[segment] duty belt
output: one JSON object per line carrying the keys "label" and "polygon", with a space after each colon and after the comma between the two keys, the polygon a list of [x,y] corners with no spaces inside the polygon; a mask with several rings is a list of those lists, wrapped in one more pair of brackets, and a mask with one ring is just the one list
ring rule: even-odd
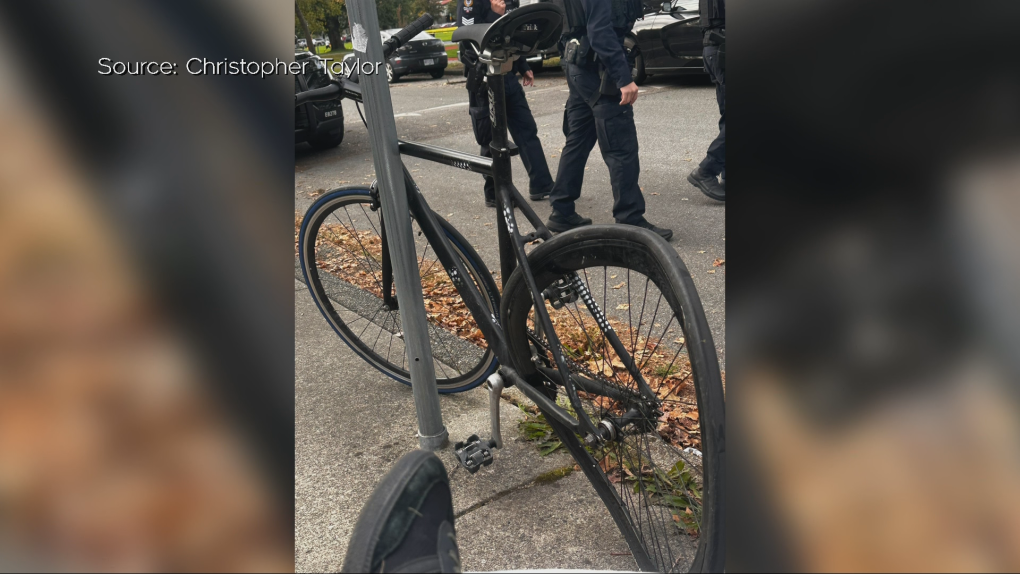
{"label": "duty belt", "polygon": [[725,40],[725,27],[713,27],[705,30],[703,36],[703,45],[708,46],[717,46],[722,44]]}

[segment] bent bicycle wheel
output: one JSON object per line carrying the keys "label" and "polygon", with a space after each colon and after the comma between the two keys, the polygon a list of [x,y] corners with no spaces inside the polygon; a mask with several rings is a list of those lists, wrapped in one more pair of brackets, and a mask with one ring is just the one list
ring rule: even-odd
{"label": "bent bicycle wheel", "polygon": [[[549,418],[549,423],[596,489],[630,547],[638,569],[649,571],[721,571],[723,567],[722,496],[724,454],[724,404],[721,374],[705,315],[689,274],[673,248],[650,232],[630,226],[589,226],[565,233],[537,247],[528,258],[584,409],[594,424],[607,429],[602,441],[584,440]],[[562,406],[571,410],[549,348],[548,338],[536,324],[532,298],[520,269],[515,271],[505,287],[502,314],[514,366],[526,380],[544,390]],[[655,396],[643,398],[637,382],[606,338],[607,329],[613,329]],[[593,317],[601,312],[606,316],[602,327]]]}
{"label": "bent bicycle wheel", "polygon": [[[319,309],[341,339],[361,357],[380,371],[405,384],[410,384],[398,306],[384,301],[381,209],[373,209],[374,200],[369,190],[362,187],[339,188],[324,195],[309,209],[301,224],[297,248],[307,286]],[[458,392],[478,386],[496,367],[496,359],[469,311],[416,221],[411,221],[428,321],[428,330],[439,392]],[[498,289],[481,259],[466,241],[448,222],[436,216],[453,248],[494,314],[498,311]]]}

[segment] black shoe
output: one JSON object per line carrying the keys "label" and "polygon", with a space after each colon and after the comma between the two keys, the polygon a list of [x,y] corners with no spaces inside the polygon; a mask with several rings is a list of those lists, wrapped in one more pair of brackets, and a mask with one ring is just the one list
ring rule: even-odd
{"label": "black shoe", "polygon": [[642,219],[640,222],[629,224],[639,227],[647,229],[657,234],[667,241],[671,239],[673,235],[673,230],[658,227],[646,220]]}
{"label": "black shoe", "polygon": [[539,201],[545,199],[549,197],[551,193],[551,188],[543,192],[533,193],[528,194],[531,201]]}
{"label": "black shoe", "polygon": [[460,561],[454,529],[454,514],[448,476],[444,466],[438,457],[427,451],[416,450],[402,457],[383,478],[363,508],[352,533],[341,572],[460,572]]}
{"label": "black shoe", "polygon": [[725,188],[718,180],[716,176],[704,173],[699,168],[691,172],[687,177],[688,181],[700,189],[704,194],[713,199],[720,201],[725,201]]}
{"label": "black shoe", "polygon": [[495,208],[497,207],[496,200],[494,199],[490,199],[486,198],[485,201],[485,206],[491,208]]}
{"label": "black shoe", "polygon": [[550,216],[546,224],[547,228],[551,231],[556,232],[562,232],[579,227],[592,224],[592,220],[581,216],[575,212],[569,216],[563,216],[554,211]]}

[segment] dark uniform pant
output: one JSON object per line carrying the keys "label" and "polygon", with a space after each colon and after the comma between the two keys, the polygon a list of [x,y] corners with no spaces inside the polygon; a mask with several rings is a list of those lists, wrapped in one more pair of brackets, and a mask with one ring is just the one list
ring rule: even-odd
{"label": "dark uniform pant", "polygon": [[561,154],[555,186],[550,198],[553,211],[567,217],[575,212],[575,200],[580,197],[586,161],[597,140],[603,158],[609,169],[614,200],[613,215],[618,223],[638,223],[644,220],[645,202],[638,184],[639,173],[638,144],[632,105],[620,106],[620,93],[613,95],[600,95],[593,105],[588,105],[594,94],[599,91],[600,78],[596,69],[567,64],[567,79],[569,94],[564,114],[563,129],[566,141]]}
{"label": "dark uniform pant", "polygon": [[720,112],[719,127],[719,134],[709,146],[706,157],[700,164],[701,170],[712,175],[722,175],[725,179],[725,76],[719,58],[719,50],[717,46],[705,46],[703,50],[705,65],[711,79],[716,84],[716,94]]}
{"label": "dark uniform pant", "polygon": [[[525,93],[516,76],[506,73],[504,82],[506,97],[506,111],[508,130],[514,142],[518,146],[521,159],[529,176],[529,191],[531,195],[544,194],[551,190],[553,182],[538,134],[537,126],[527,101]],[[469,94],[469,111],[476,140],[481,147],[481,156],[491,157],[489,145],[492,138],[492,127],[490,118],[488,94],[486,89],[477,94]],[[495,199],[494,184],[492,177],[485,177],[484,192],[486,199]]]}

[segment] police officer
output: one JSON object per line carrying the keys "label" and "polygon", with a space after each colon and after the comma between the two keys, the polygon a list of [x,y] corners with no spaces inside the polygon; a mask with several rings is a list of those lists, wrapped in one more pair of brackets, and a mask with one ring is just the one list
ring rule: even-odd
{"label": "police officer", "polygon": [[[521,73],[526,87],[534,84],[534,75],[526,61],[521,57],[515,62],[514,72],[503,76],[505,87],[508,131],[519,149],[521,159],[529,176],[529,196],[531,200],[540,200],[548,197],[553,187],[553,182],[538,134],[537,126],[522,88],[515,73]],[[478,63],[476,45],[465,41],[459,45],[459,58],[464,65],[469,95],[469,111],[476,140],[481,147],[481,155],[491,157],[489,146],[492,136],[487,85],[485,81],[485,67]],[[503,0],[459,0],[457,24],[464,25],[491,23],[506,13],[507,7]],[[492,207],[496,206],[493,178],[486,176],[484,186],[485,205]]]}
{"label": "police officer", "polygon": [[725,19],[725,0],[700,0],[700,23],[704,33],[703,48],[703,55],[705,67],[716,86],[716,92],[720,113],[719,125],[720,131],[718,135],[708,148],[706,156],[697,169],[690,173],[687,180],[708,196],[719,201],[725,201]]}
{"label": "police officer", "polygon": [[565,109],[563,126],[566,142],[562,151],[555,185],[550,200],[553,210],[547,223],[548,229],[558,232],[591,224],[591,220],[576,213],[574,204],[581,192],[586,161],[597,140],[609,170],[614,200],[613,214],[616,222],[648,228],[666,239],[672,238],[672,230],[656,227],[644,218],[645,202],[638,184],[639,173],[638,144],[632,105],[638,97],[638,88],[632,78],[623,43],[624,37],[643,12],[641,0],[562,0],[569,30],[561,39],[561,58],[565,63],[569,95]]}

